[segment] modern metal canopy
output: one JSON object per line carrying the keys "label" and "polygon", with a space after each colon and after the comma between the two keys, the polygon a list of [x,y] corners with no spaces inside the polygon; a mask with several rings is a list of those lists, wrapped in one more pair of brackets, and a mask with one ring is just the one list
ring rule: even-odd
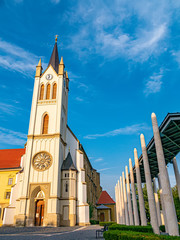
{"label": "modern metal canopy", "polygon": [[[168,163],[172,163],[172,159],[180,152],[180,114],[179,112],[177,113],[168,113],[164,120],[161,124],[159,128],[160,135],[161,137],[164,154],[166,163],[166,166]],[[152,138],[146,147],[148,156],[151,174],[151,178],[157,177],[157,176],[159,172],[157,159],[155,146],[154,137],[152,137]],[[145,178],[142,153],[141,155],[138,160],[139,160],[139,164],[142,183],[146,183]],[[136,175],[135,166],[134,169],[133,167],[135,183],[136,181]]]}

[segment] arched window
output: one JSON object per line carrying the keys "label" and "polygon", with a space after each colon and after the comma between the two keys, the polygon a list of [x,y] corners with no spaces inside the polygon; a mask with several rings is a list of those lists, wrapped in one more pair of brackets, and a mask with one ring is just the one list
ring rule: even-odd
{"label": "arched window", "polygon": [[68,192],[68,183],[66,181],[65,188],[65,192]]}
{"label": "arched window", "polygon": [[52,99],[56,99],[57,86],[56,82],[53,86],[53,90]]}
{"label": "arched window", "polygon": [[47,87],[46,95],[46,99],[50,99],[50,84],[48,84]]}
{"label": "arched window", "polygon": [[42,84],[40,90],[40,95],[39,100],[43,100],[44,94],[44,84]]}
{"label": "arched window", "polygon": [[43,125],[42,134],[48,134],[48,129],[49,117],[47,113],[44,117],[43,121]]}

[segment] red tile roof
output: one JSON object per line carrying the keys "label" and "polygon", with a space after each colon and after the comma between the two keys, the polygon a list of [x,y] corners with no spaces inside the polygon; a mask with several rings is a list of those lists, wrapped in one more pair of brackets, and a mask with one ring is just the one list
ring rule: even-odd
{"label": "red tile roof", "polygon": [[9,168],[16,168],[20,167],[21,157],[25,152],[25,149],[23,148],[21,149],[4,149],[0,150],[0,169]]}
{"label": "red tile roof", "polygon": [[102,192],[97,203],[98,204],[115,204],[115,202],[106,191],[102,191]]}

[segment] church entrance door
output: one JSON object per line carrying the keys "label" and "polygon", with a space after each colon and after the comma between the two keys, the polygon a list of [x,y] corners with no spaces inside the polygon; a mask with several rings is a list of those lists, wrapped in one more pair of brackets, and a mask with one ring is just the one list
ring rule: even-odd
{"label": "church entrance door", "polygon": [[43,225],[44,213],[44,200],[40,200],[36,201],[35,220],[35,226],[41,226]]}
{"label": "church entrance door", "polygon": [[100,222],[104,222],[105,221],[104,216],[104,212],[103,212],[101,213],[100,214]]}

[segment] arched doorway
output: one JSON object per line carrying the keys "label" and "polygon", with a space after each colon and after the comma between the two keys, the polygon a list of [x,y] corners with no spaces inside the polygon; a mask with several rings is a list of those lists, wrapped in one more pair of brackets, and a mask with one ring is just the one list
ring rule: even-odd
{"label": "arched doorway", "polygon": [[44,200],[45,196],[43,191],[41,190],[37,195],[37,197],[35,199],[35,226],[43,226],[44,214],[45,202]]}

